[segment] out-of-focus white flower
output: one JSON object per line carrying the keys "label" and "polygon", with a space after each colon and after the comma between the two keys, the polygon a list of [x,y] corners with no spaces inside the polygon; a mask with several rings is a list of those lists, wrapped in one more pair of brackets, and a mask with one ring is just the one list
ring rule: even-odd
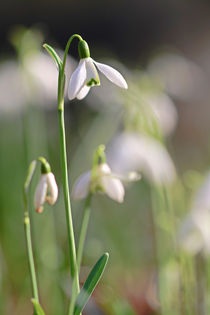
{"label": "out-of-focus white flower", "polygon": [[120,173],[128,172],[131,170],[139,172],[145,175],[148,180],[158,185],[165,184],[169,184],[173,182],[176,177],[176,173],[174,165],[172,160],[169,154],[166,149],[162,144],[150,137],[141,135],[137,133],[131,132],[124,132],[114,138],[109,147],[107,155],[109,163],[115,172]]}
{"label": "out-of-focus white flower", "polygon": [[35,206],[36,212],[41,213],[43,210],[43,205],[46,201],[47,202],[52,205],[56,202],[58,195],[58,188],[55,179],[54,174],[51,172],[43,174],[42,174],[39,182],[36,189],[35,194],[34,202]]}
{"label": "out-of-focus white flower", "polygon": [[208,210],[210,213],[210,173],[209,171],[204,182],[198,190],[195,197],[192,211],[196,211],[199,210],[199,212],[202,211]]}
{"label": "out-of-focus white flower", "polygon": [[206,254],[210,254],[210,212],[205,210],[200,212],[199,211],[193,211],[189,213],[183,222],[179,230],[178,236],[178,240],[181,247],[186,251],[194,255],[203,250]]}
{"label": "out-of-focus white flower", "polygon": [[[34,52],[24,57],[22,67],[14,60],[7,61],[0,63],[0,114],[15,114],[23,109],[25,105],[32,104],[46,109],[50,109],[57,104],[57,70],[51,58],[47,54],[39,52]],[[69,57],[66,62],[67,66],[65,71],[67,79],[70,77],[70,71],[72,74],[72,64],[74,68],[75,60]]]}
{"label": "out-of-focus white flower", "polygon": [[191,61],[182,56],[178,55],[174,53],[164,53],[156,57],[152,60],[149,66],[149,72],[153,75],[159,80],[163,83],[166,90],[169,94],[184,101],[189,100],[194,100],[199,98],[197,97],[202,97],[203,89],[206,85],[206,79],[204,74],[201,68],[197,65]]}
{"label": "out-of-focus white flower", "polygon": [[210,255],[210,173],[208,173],[205,182],[201,186],[197,192],[191,210],[183,222],[178,233],[179,235],[180,244],[184,249],[192,254],[195,254],[202,250],[206,253]]}
{"label": "out-of-focus white flower", "polygon": [[144,96],[146,97],[143,96],[145,102],[145,106],[150,106],[153,113],[163,134],[166,136],[170,135],[174,130],[177,124],[178,118],[178,116],[176,108],[173,102],[166,94],[162,93],[158,93],[154,94],[155,93]]}
{"label": "out-of-focus white flower", "polygon": [[88,93],[91,87],[94,86],[100,85],[100,81],[98,73],[96,67],[112,82],[122,88],[127,89],[127,83],[123,77],[118,71],[113,68],[109,66],[95,61],[91,57],[81,59],[77,68],[73,73],[70,80],[68,92],[68,96],[70,100],[75,98],[79,99],[83,99]]}
{"label": "out-of-focus white flower", "polygon": [[74,199],[82,199],[88,196],[89,193],[93,193],[98,192],[104,193],[112,199],[120,203],[122,203],[124,199],[125,190],[121,180],[131,181],[135,181],[140,178],[138,174],[133,172],[129,174],[125,177],[114,174],[106,162],[98,165],[93,174],[92,171],[89,171],[80,176],[77,180],[73,188],[72,195]]}

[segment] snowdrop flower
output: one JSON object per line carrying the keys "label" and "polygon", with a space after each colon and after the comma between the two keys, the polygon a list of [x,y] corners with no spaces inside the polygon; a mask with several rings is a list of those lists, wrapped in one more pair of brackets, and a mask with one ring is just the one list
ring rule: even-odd
{"label": "snowdrop flower", "polygon": [[167,52],[155,57],[150,63],[149,68],[149,72],[160,81],[164,86],[167,92],[178,99],[185,101],[189,100],[192,101],[200,99],[206,90],[206,83],[207,79],[203,71],[198,65],[182,56],[172,53],[167,53]]}
{"label": "snowdrop flower", "polygon": [[186,217],[181,225],[178,235],[179,235],[180,243],[181,247],[192,254],[196,254],[200,251],[203,250],[205,253],[210,254],[210,193],[209,195],[210,189],[210,173],[208,173],[205,182],[201,186],[197,192],[190,212]]}
{"label": "snowdrop flower", "polygon": [[86,172],[78,178],[73,188],[72,195],[74,199],[82,199],[87,197],[89,193],[95,193],[97,192],[104,193],[110,198],[117,202],[122,203],[124,199],[125,191],[124,187],[121,180],[130,182],[139,180],[140,176],[135,172],[130,173],[126,176],[118,175],[112,172],[108,164],[103,162],[96,165],[94,165],[92,170]]}
{"label": "snowdrop flower", "polygon": [[160,128],[163,134],[166,136],[170,135],[175,129],[178,120],[178,116],[176,108],[173,102],[166,94],[162,93],[154,93],[145,96],[145,101],[146,105],[150,106],[152,111],[154,114]]}
{"label": "snowdrop flower", "polygon": [[169,184],[173,182],[176,178],[176,174],[175,167],[171,158],[165,147],[161,143],[148,136],[138,134],[140,133],[128,132],[123,132],[114,139],[110,145],[108,152],[108,160],[113,170],[119,173],[129,172],[132,168],[133,171],[142,172],[149,181],[153,183],[158,185],[165,184]]}
{"label": "snowdrop flower", "polygon": [[42,213],[44,203],[47,202],[52,205],[56,202],[58,195],[58,189],[54,175],[51,171],[50,168],[49,164],[43,159],[46,164],[42,163],[41,173],[42,171],[41,177],[36,189],[35,194],[34,202],[35,208],[37,213]]}
{"label": "snowdrop flower", "polygon": [[200,211],[191,211],[186,217],[181,225],[181,226],[178,233],[178,240],[180,245],[184,250],[193,255],[197,254],[198,252],[203,251],[207,254],[210,254],[210,212],[205,210],[205,211],[198,212]]}
{"label": "snowdrop flower", "polygon": [[100,81],[97,69],[103,73],[111,82],[122,88],[128,89],[127,83],[123,77],[118,71],[111,67],[107,65],[94,61],[90,56],[89,48],[87,43],[82,39],[79,43],[78,48],[79,54],[81,59],[78,66],[71,76],[68,91],[68,96],[70,100],[75,98],[79,99],[83,99],[88,93],[91,87],[100,85]]}

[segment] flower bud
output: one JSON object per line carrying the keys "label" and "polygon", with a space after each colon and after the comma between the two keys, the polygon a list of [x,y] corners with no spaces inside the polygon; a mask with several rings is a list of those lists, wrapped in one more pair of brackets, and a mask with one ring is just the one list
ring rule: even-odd
{"label": "flower bud", "polygon": [[86,41],[82,40],[80,40],[78,46],[78,51],[80,58],[81,59],[85,58],[89,58],[90,56],[89,46],[88,45]]}
{"label": "flower bud", "polygon": [[47,202],[52,205],[56,202],[58,195],[58,189],[54,175],[51,171],[50,165],[49,164],[45,158],[41,157],[40,156],[39,160],[41,163],[41,177],[36,189],[35,194],[34,201],[36,212],[41,213],[42,213],[44,203]]}

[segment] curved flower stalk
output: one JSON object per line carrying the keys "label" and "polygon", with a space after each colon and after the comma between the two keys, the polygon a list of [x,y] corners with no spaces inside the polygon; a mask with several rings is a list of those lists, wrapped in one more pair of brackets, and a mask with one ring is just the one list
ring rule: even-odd
{"label": "curved flower stalk", "polygon": [[94,61],[90,56],[89,47],[85,41],[80,41],[78,46],[79,54],[81,59],[77,68],[73,73],[70,79],[68,92],[68,96],[70,100],[76,98],[81,100],[87,95],[91,87],[100,85],[100,81],[97,69],[103,73],[111,82],[122,88],[127,89],[128,87],[126,82],[122,75],[118,71],[111,67],[107,65]]}
{"label": "curved flower stalk", "polygon": [[180,227],[178,234],[180,245],[183,249],[194,255],[201,251],[207,254],[210,254],[210,193],[209,195],[210,187],[210,173],[208,173],[206,179],[197,192],[195,196],[193,204],[191,210],[187,215]]}
{"label": "curved flower stalk", "polygon": [[159,142],[151,138],[151,137],[132,132],[123,132],[114,139],[111,144],[108,151],[108,159],[113,170],[121,174],[131,171],[131,166],[133,171],[141,172],[149,181],[157,185],[170,184],[176,180],[176,174],[175,167],[171,158],[169,154],[163,145]]}
{"label": "curved flower stalk", "polygon": [[[117,202],[122,203],[124,199],[125,191],[122,181],[130,182],[140,180],[140,175],[135,172],[131,172],[126,175],[118,175],[112,172],[108,164],[104,162],[98,164],[94,164],[92,170],[86,172],[78,178],[73,188],[72,195],[73,199],[82,199],[86,198],[89,194],[100,193],[106,194],[110,198]],[[105,149],[105,146],[100,146],[99,148]]]}

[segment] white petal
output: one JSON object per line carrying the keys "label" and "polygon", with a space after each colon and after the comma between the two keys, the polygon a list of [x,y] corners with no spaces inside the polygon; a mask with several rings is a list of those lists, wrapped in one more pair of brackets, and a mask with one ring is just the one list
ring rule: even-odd
{"label": "white petal", "polygon": [[115,178],[113,178],[108,175],[106,176],[102,176],[100,180],[101,184],[101,185],[104,189],[106,194],[112,199],[120,203],[122,203],[124,199],[125,190],[120,180]]}
{"label": "white petal", "polygon": [[85,59],[81,59],[78,66],[74,72],[73,73],[70,79],[68,91],[68,96],[70,100],[74,99],[77,95],[85,83],[86,78],[86,74]]}
{"label": "white petal", "polygon": [[53,205],[56,201],[58,196],[58,188],[56,183],[55,178],[53,173],[48,173],[47,175],[47,179],[48,189],[49,195],[46,196],[46,200],[49,204]]}
{"label": "white petal", "polygon": [[82,99],[87,95],[90,89],[90,86],[89,88],[86,84],[80,91],[77,95],[77,99],[81,100]]}
{"label": "white petal", "polygon": [[128,89],[128,86],[125,80],[121,74],[118,71],[111,67],[107,65],[100,63],[94,61],[94,62],[99,70],[112,82],[118,86],[122,88]]}
{"label": "white petal", "polygon": [[204,244],[202,236],[192,217],[190,212],[186,217],[182,223],[178,233],[178,244],[186,251],[193,255],[197,254],[203,247]]}
{"label": "white petal", "polygon": [[107,163],[103,163],[99,165],[99,172],[102,174],[100,175],[104,175],[111,174],[111,170],[108,164]]}
{"label": "white petal", "polygon": [[73,199],[82,199],[88,196],[90,183],[91,175],[91,171],[88,171],[79,177],[73,187],[72,195]]}
{"label": "white petal", "polygon": [[87,73],[86,80],[86,85],[89,87],[96,85],[100,85],[100,81],[99,78],[98,73],[94,64],[91,58],[86,58],[85,60],[85,64]]}
{"label": "white petal", "polygon": [[37,186],[35,193],[34,203],[36,211],[38,212],[42,212],[42,205],[44,204],[47,192],[47,185],[48,187],[47,180],[47,174],[42,174],[39,183]]}

